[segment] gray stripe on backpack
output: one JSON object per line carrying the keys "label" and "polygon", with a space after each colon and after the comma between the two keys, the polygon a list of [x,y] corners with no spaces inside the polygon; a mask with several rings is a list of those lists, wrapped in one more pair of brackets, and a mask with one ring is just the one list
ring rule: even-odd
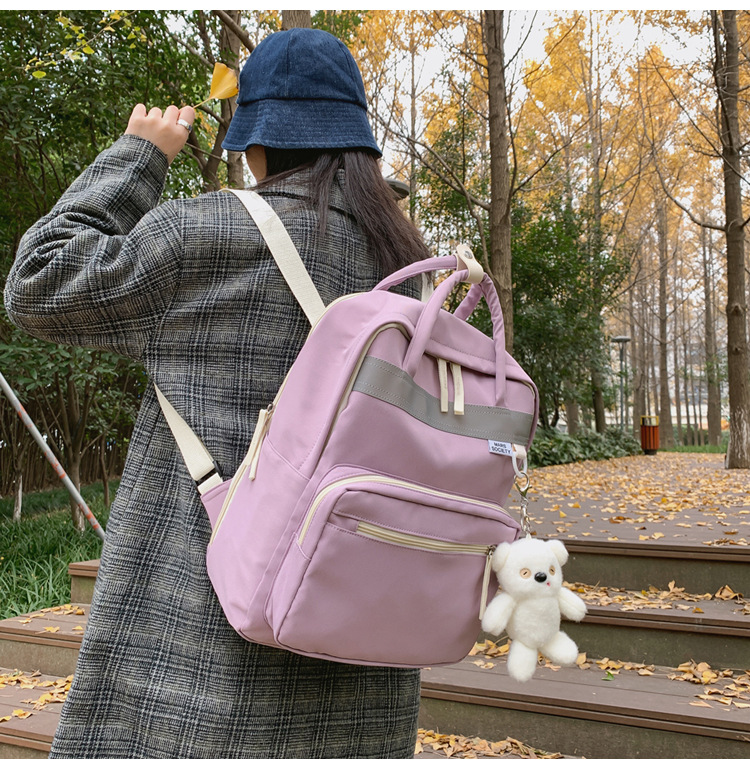
{"label": "gray stripe on backpack", "polygon": [[466,404],[463,417],[452,414],[452,401],[448,413],[441,413],[439,400],[417,385],[410,375],[398,367],[380,359],[368,355],[363,363],[352,389],[398,407],[416,419],[436,429],[478,439],[501,440],[526,446],[530,437],[534,419],[531,414],[495,407]]}

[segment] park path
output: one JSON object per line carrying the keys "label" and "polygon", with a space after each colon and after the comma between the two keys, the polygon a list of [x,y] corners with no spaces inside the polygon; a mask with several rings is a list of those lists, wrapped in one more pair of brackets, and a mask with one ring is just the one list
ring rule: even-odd
{"label": "park path", "polygon": [[[661,452],[651,456],[642,455],[602,461],[589,461],[532,470],[529,509],[537,535],[563,539],[584,539],[648,543],[654,541],[684,545],[714,547],[750,547],[750,470],[725,470],[723,454]],[[511,496],[512,507],[517,507],[517,495]]]}

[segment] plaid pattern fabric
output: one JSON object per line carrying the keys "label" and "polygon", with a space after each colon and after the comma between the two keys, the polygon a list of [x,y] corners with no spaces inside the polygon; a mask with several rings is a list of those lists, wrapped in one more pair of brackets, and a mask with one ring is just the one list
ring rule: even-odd
{"label": "plaid pattern fabric", "polygon": [[[92,608],[71,692],[65,705],[50,757],[244,758],[263,757],[407,758],[413,756],[419,695],[419,671],[339,665],[244,642],[227,623],[205,572],[205,552],[210,533],[208,521],[150,385],[142,402],[119,491],[113,503]],[[26,233],[4,291],[7,311],[16,325],[43,339],[104,349],[138,358],[171,402],[204,441],[227,478],[236,470],[249,444],[258,410],[272,399],[307,335],[308,325],[247,213],[234,195],[219,192],[157,205],[167,173],[166,157],[148,142],[126,135],[96,159],[45,217]],[[331,195],[329,225],[324,238],[317,235],[317,219],[304,200],[304,187],[298,176],[261,193],[281,216],[326,304],[341,294],[371,288],[381,276],[336,184]]]}

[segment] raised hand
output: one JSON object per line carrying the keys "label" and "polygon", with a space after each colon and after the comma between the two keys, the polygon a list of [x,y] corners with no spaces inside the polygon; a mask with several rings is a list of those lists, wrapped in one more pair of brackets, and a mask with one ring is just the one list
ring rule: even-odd
{"label": "raised hand", "polygon": [[126,131],[127,134],[135,135],[150,141],[163,151],[171,163],[186,143],[195,117],[195,110],[191,107],[184,107],[180,109],[171,104],[163,113],[159,107],[153,107],[148,113],[144,104],[137,104],[132,111]]}

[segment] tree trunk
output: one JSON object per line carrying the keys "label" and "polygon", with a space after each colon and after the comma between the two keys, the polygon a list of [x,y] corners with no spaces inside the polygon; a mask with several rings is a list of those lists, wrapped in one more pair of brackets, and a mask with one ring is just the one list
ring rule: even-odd
{"label": "tree trunk", "polygon": [[604,401],[602,376],[598,369],[592,369],[591,373],[592,391],[592,399],[595,421],[595,428],[598,433],[604,433],[606,430],[606,411]]}
{"label": "tree trunk", "polygon": [[15,476],[14,501],[14,505],[12,519],[13,522],[19,522],[22,514],[23,492],[23,470],[18,470],[17,468]]}
{"label": "tree trunk", "polygon": [[311,10],[282,10],[282,30],[289,30],[293,28],[311,28]]}
{"label": "tree trunk", "polygon": [[592,399],[594,414],[595,428],[598,433],[604,433],[606,430],[606,414],[603,393],[603,383],[601,373],[598,368],[592,368],[591,372],[592,394]]}
{"label": "tree trunk", "polygon": [[[410,137],[416,140],[417,124],[417,110],[416,57],[417,49],[413,27],[410,32],[409,46],[411,87],[410,92]],[[409,164],[409,218],[414,223],[416,219],[416,201],[415,197],[416,189],[417,159],[415,146],[411,144]]]}
{"label": "tree trunk", "polygon": [[659,256],[659,400],[660,446],[666,449],[674,448],[674,436],[671,411],[671,398],[669,386],[668,369],[667,287],[668,267],[667,224],[666,210],[662,202],[657,208],[657,225]]}
{"label": "tree trunk", "polygon": [[[604,248],[601,163],[602,151],[602,127],[601,94],[598,65],[598,39],[594,41],[594,28],[589,18],[590,43],[589,58],[587,64],[588,86],[584,89],[588,115],[589,179],[590,217],[588,236],[588,255],[591,266],[592,296],[592,312],[594,317],[600,318],[602,310],[599,273],[600,258]],[[603,434],[606,430],[606,422],[603,389],[603,378],[599,368],[592,364],[591,375],[596,431]]]}
{"label": "tree trunk", "polygon": [[698,391],[698,404],[700,425],[701,445],[708,445],[708,435],[707,424],[704,428],[703,409],[703,385],[699,376]]}
{"label": "tree trunk", "polygon": [[510,172],[508,158],[509,143],[507,117],[507,99],[506,95],[503,28],[504,12],[500,10],[487,10],[482,13],[484,45],[487,63],[488,83],[491,193],[490,206],[490,252],[489,273],[497,289],[504,316],[506,349],[512,353],[513,343],[512,276],[511,257]]}
{"label": "tree trunk", "polygon": [[564,402],[566,420],[568,433],[575,436],[579,430],[579,404],[574,400],[573,395],[574,390],[569,382],[566,382],[566,396],[568,397]]}
{"label": "tree trunk", "polygon": [[103,499],[105,507],[109,509],[111,502],[109,484],[109,476],[105,451],[106,442],[103,439],[99,452],[99,464],[100,472],[103,488]]}
{"label": "tree trunk", "polygon": [[[738,109],[739,85],[739,44],[735,10],[721,11],[721,22],[717,11],[711,12],[715,46],[715,74],[721,118],[721,134],[726,216],[727,316],[727,339],[729,406],[729,442],[726,459],[726,468],[750,468],[750,366],[748,362],[747,315],[741,180],[742,176],[741,146]],[[723,27],[723,44],[721,33]]]}
{"label": "tree trunk", "polygon": [[688,381],[688,369],[689,365],[687,336],[690,325],[683,316],[683,350],[684,362],[683,369],[684,373],[683,378],[684,382],[685,398],[686,424],[687,428],[686,445],[690,445],[695,444],[695,435],[694,431],[691,427],[690,398],[690,389]]}
{"label": "tree trunk", "polygon": [[694,445],[701,445],[701,440],[700,421],[698,413],[698,409],[696,403],[696,392],[695,379],[692,362],[689,369],[690,377],[690,396],[692,404],[694,429],[693,442]]}
{"label": "tree trunk", "polygon": [[[659,387],[656,375],[656,365],[654,339],[649,340],[649,349],[648,370],[650,374],[649,387],[649,394],[648,409],[649,415],[653,409],[658,415],[659,393]],[[650,334],[654,334],[653,329]]]}
{"label": "tree trunk", "polygon": [[712,297],[711,260],[707,238],[707,230],[703,228],[701,234],[703,255],[704,309],[704,330],[707,388],[707,410],[708,444],[718,446],[721,441],[721,409],[720,386],[717,357],[715,327]]}
{"label": "tree trunk", "polygon": [[[223,62],[238,73],[239,67],[240,39],[227,24],[222,24],[220,39],[220,49],[222,53]],[[241,189],[245,188],[244,176],[243,153],[235,151],[227,151],[227,175],[230,188]],[[235,110],[236,98],[232,97],[221,101],[222,119],[228,127]],[[225,11],[235,24],[239,25],[241,11]]]}
{"label": "tree trunk", "polygon": [[[81,390],[76,384],[71,369],[65,378],[56,373],[54,377],[54,386],[56,390],[56,403],[55,420],[49,421],[42,411],[43,426],[47,436],[47,443],[77,489],[81,490],[81,468],[88,417],[96,388],[92,381],[87,381]],[[71,497],[70,504],[74,527],[81,533],[86,527],[86,520],[78,505]],[[42,392],[38,407],[48,404],[48,397]],[[91,361],[97,360],[92,354]]]}
{"label": "tree trunk", "polygon": [[[80,471],[81,463],[80,454],[75,454],[70,459],[66,465],[66,471],[69,478],[80,493],[81,487]],[[86,530],[86,520],[80,507],[72,496],[69,499],[74,528],[77,532],[82,533]]]}
{"label": "tree trunk", "polygon": [[[677,333],[678,333],[678,294],[677,287],[675,284],[674,307],[675,336],[673,340],[673,356],[674,378],[677,439],[677,445],[683,445],[682,408],[680,385],[679,356]],[[678,272],[677,278],[680,277]]]}
{"label": "tree trunk", "polygon": [[645,342],[644,299],[642,293],[643,283],[639,280],[637,284],[631,287],[630,296],[630,302],[631,312],[635,313],[634,290],[638,291],[640,331],[636,334],[635,323],[635,317],[631,322],[631,333],[632,353],[631,358],[633,382],[633,435],[640,442],[640,432],[641,416],[646,413],[645,389]]}

